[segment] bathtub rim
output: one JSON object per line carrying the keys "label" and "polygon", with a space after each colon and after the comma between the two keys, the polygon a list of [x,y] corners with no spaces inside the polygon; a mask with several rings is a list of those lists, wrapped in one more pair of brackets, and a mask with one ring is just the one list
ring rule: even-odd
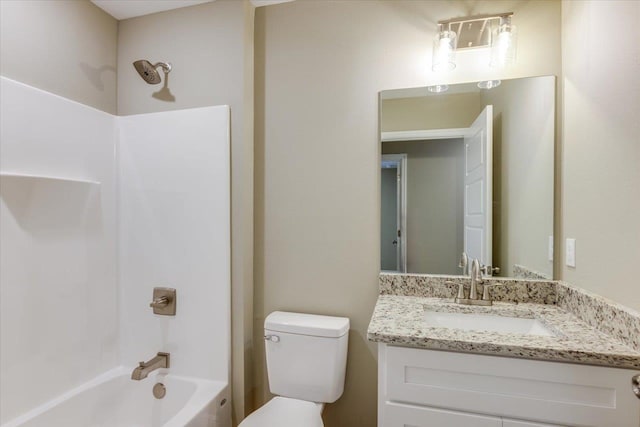
{"label": "bathtub rim", "polygon": [[[162,426],[164,427],[181,427],[201,413],[212,402],[219,396],[224,393],[228,387],[228,383],[222,381],[183,376],[172,374],[167,370],[162,370],[153,376],[144,380],[153,381],[156,375],[160,374],[164,377],[195,383],[196,387],[194,393],[179,411]],[[82,393],[97,387],[104,383],[121,376],[129,376],[133,368],[119,366],[103,373],[80,385],[34,408],[27,412],[5,422],[0,427],[19,427],[70,399]]]}

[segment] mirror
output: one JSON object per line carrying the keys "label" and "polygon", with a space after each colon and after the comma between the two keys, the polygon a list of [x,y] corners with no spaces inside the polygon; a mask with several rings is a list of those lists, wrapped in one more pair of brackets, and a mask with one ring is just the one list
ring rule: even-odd
{"label": "mirror", "polygon": [[553,279],[553,259],[555,100],[555,76],[492,81],[492,89],[481,89],[487,82],[451,85],[443,92],[430,92],[443,86],[389,90],[380,92],[381,163],[381,270],[433,274],[462,274],[459,263],[463,251],[472,259],[477,257],[487,273],[504,277]]}

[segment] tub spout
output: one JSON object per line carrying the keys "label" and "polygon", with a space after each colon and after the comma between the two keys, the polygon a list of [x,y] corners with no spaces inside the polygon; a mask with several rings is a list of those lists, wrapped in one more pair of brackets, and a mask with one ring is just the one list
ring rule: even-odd
{"label": "tub spout", "polygon": [[143,361],[139,362],[139,366],[134,369],[131,375],[131,380],[141,380],[146,378],[149,373],[157,369],[170,367],[170,354],[168,353],[159,352],[156,357],[146,362]]}

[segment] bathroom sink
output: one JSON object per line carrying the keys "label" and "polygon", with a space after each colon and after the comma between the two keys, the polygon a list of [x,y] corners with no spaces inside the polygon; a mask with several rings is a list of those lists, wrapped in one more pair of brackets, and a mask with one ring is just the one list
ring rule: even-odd
{"label": "bathroom sink", "polygon": [[555,336],[543,323],[536,319],[510,317],[479,314],[436,312],[437,311],[425,311],[424,316],[424,321],[428,327],[435,327],[471,331],[486,331],[500,333],[508,333],[525,335],[544,336]]}

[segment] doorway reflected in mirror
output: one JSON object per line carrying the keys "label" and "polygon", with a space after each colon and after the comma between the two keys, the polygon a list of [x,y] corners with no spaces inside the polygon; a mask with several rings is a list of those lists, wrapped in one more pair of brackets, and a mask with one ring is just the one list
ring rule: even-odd
{"label": "doorway reflected in mirror", "polygon": [[[482,89],[475,83],[451,85],[447,92],[436,94],[424,88],[403,89],[384,91],[380,93],[381,127],[381,270],[433,274],[461,274],[458,264],[462,251],[479,260],[482,265],[501,268],[500,276],[551,279],[553,275],[553,261],[548,242],[553,239],[555,111],[555,76],[505,80],[497,87]],[[400,185],[398,171],[389,160],[398,155],[405,157],[404,186]]]}

